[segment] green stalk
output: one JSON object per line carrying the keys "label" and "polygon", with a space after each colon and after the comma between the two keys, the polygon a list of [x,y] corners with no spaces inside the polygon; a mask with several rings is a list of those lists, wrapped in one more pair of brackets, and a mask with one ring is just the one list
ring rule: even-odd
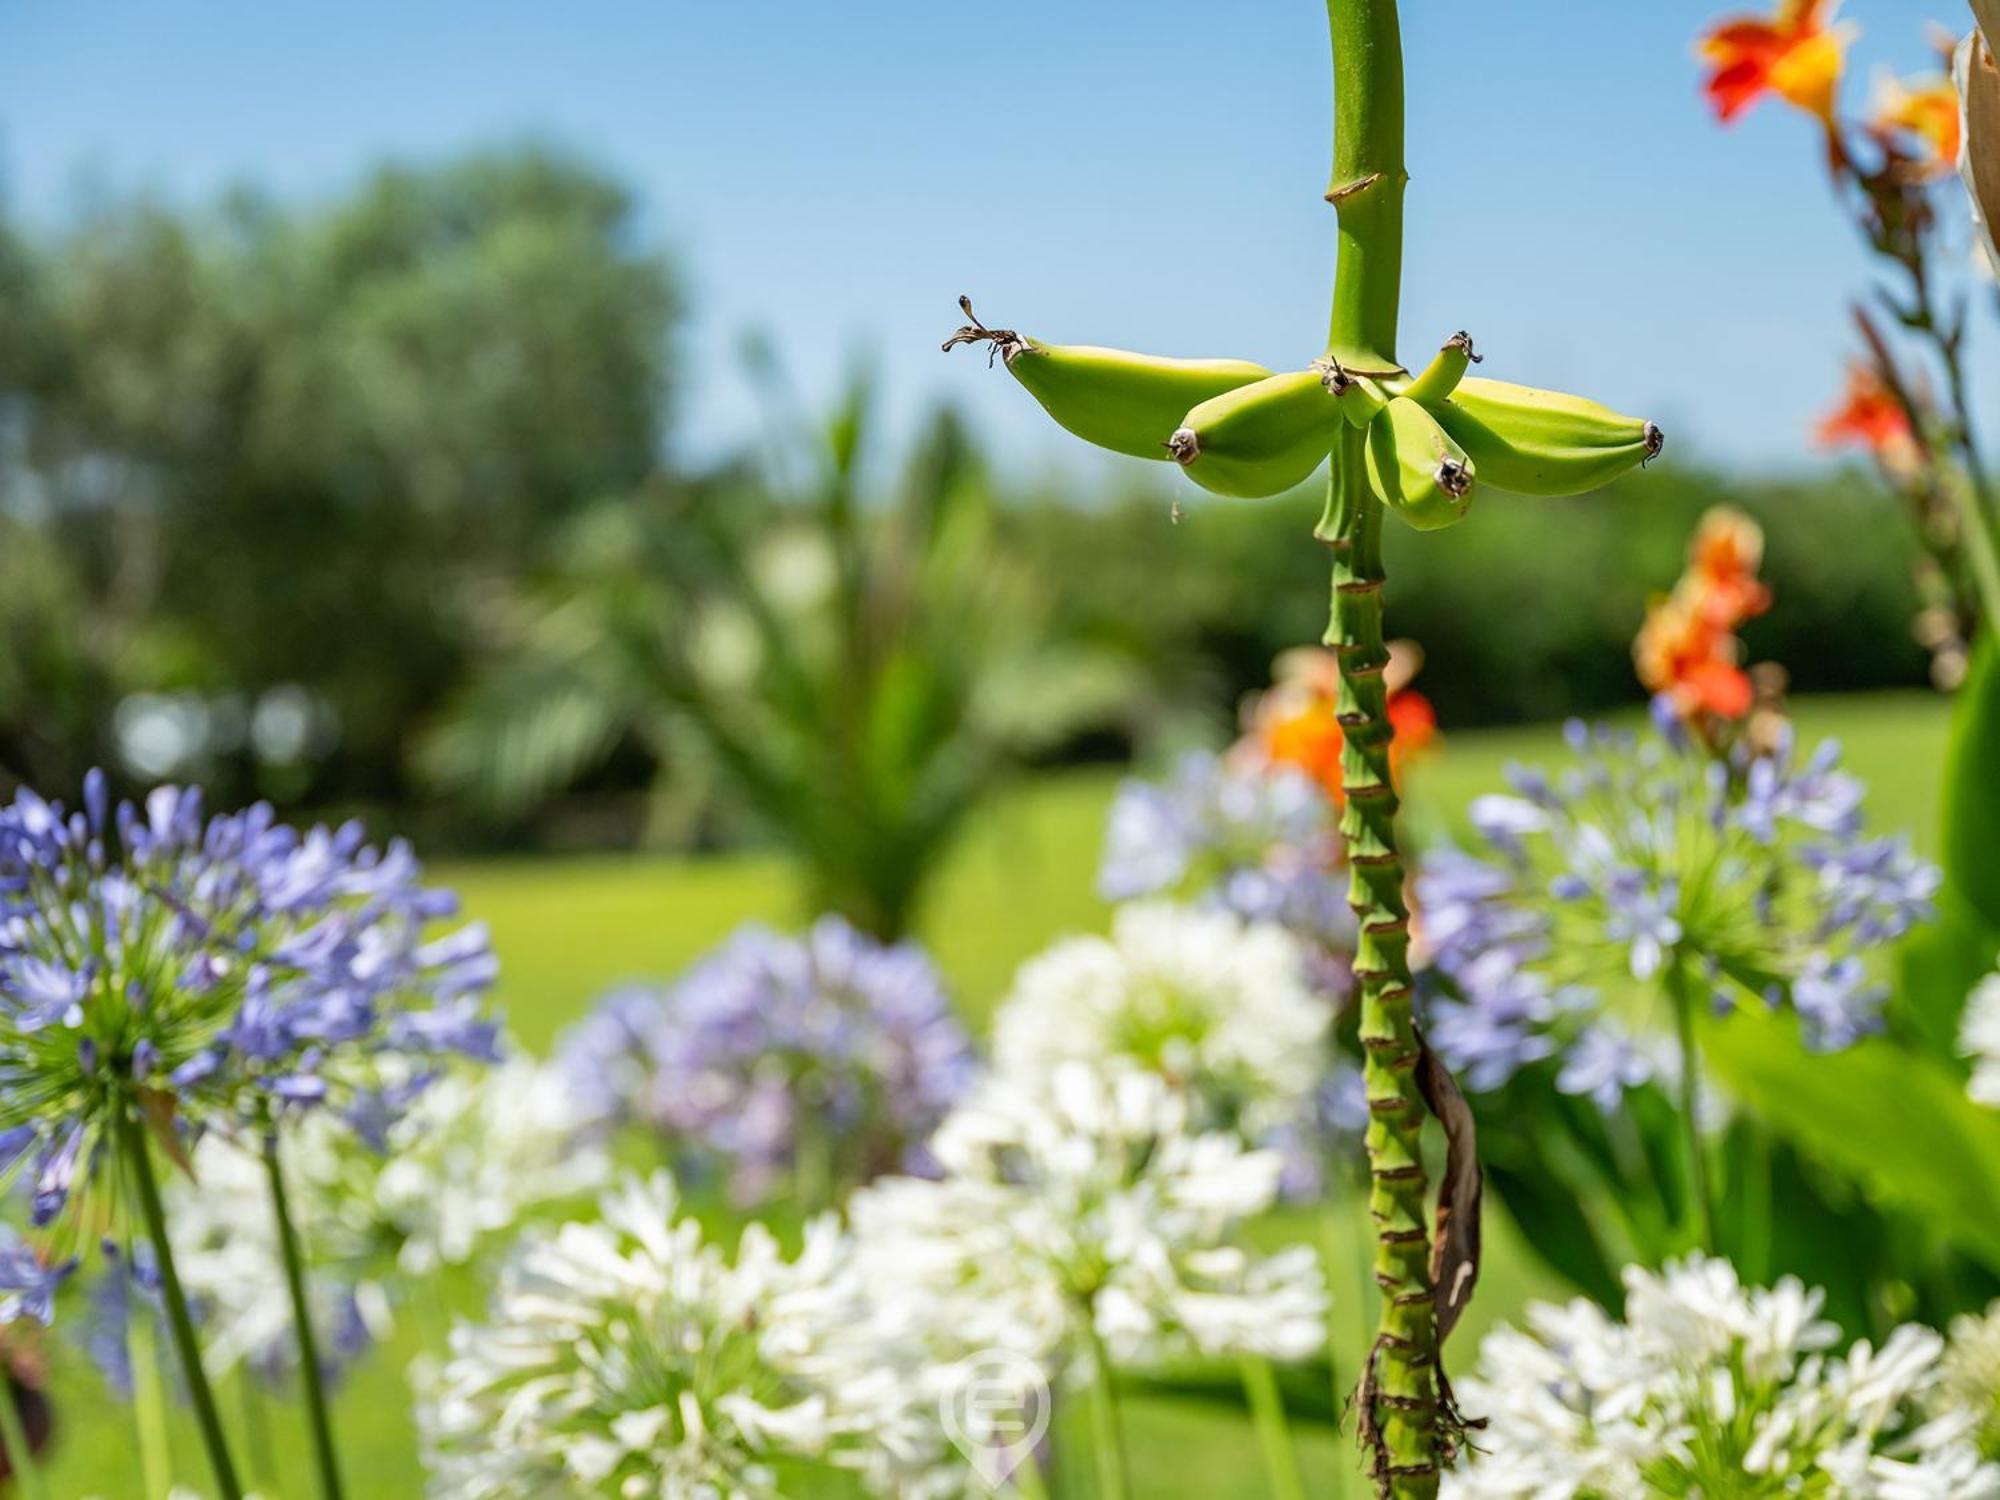
{"label": "green stalk", "polygon": [[175,1263],[160,1194],[143,1129],[128,1107],[114,1110],[114,1125],[131,1171],[140,1208],[154,1250],[169,1326],[187,1388],[187,1393],[222,1500],[243,1500],[243,1492],[227,1444],[212,1389],[201,1361],[199,1343]]}
{"label": "green stalk", "polygon": [[19,1390],[10,1375],[0,1371],[0,1441],[4,1446],[11,1475],[11,1487],[27,1500],[45,1500],[49,1493],[39,1461],[33,1450],[18,1403]]}
{"label": "green stalk", "polygon": [[301,1380],[304,1391],[322,1500],[341,1500],[343,1491],[324,1381],[312,1319],[301,1246],[289,1208],[276,1131],[265,1133],[262,1150],[291,1303]]}
{"label": "green stalk", "polygon": [[128,1297],[126,1338],[128,1357],[132,1369],[134,1419],[141,1473],[147,1497],[165,1496],[172,1490],[172,1462],[165,1388],[159,1367],[158,1350],[151,1312],[136,1295]]}
{"label": "green stalk", "polygon": [[277,1491],[277,1464],[270,1426],[270,1414],[263,1394],[254,1375],[246,1369],[239,1369],[237,1376],[238,1395],[252,1481],[260,1492],[273,1493]]}
{"label": "green stalk", "polygon": [[1240,1361],[1242,1383],[1262,1449],[1270,1500],[1306,1500],[1285,1408],[1275,1374],[1268,1359],[1245,1355]]}
{"label": "green stalk", "polygon": [[[1316,534],[1333,552],[1332,618],[1325,638],[1339,662],[1344,804],[1341,825],[1350,864],[1349,900],[1360,927],[1354,962],[1370,1119],[1365,1140],[1371,1170],[1370,1214],[1375,1226],[1374,1278],[1382,1296],[1379,1324],[1363,1383],[1362,1429],[1378,1494],[1393,1500],[1435,1500],[1442,1459],[1436,1319],[1421,1132],[1428,1112],[1415,1078],[1420,1051],[1414,1028],[1403,867],[1394,830],[1398,799],[1390,772],[1383,614],[1382,504],[1366,486],[1363,430],[1345,426],[1333,441],[1327,507]],[[1339,255],[1329,351],[1344,363],[1394,368],[1402,251],[1403,99],[1400,33],[1394,0],[1327,0],[1335,79],[1334,201],[1339,217]]]}
{"label": "green stalk", "polygon": [[1681,1055],[1681,1065],[1677,1105],[1688,1172],[1689,1189],[1694,1200],[1702,1247],[1709,1255],[1719,1254],[1717,1220],[1706,1148],[1701,1136],[1698,1118],[1699,1084],[1699,1054],[1693,1002],[1683,965],[1677,955],[1669,961],[1665,982],[1668,997],[1674,1012]]}
{"label": "green stalk", "polygon": [[1393,371],[1399,367],[1395,357],[1403,248],[1403,199],[1408,176],[1404,158],[1404,102],[1401,40],[1395,0],[1327,0],[1335,74],[1335,121],[1332,175],[1326,197],[1335,204],[1340,232],[1328,352],[1346,366]]}
{"label": "green stalk", "polygon": [[1092,1445],[1098,1500],[1131,1500],[1122,1425],[1109,1354],[1096,1327],[1094,1311],[1086,1305],[1084,1324],[1095,1369],[1089,1395],[1092,1429]]}

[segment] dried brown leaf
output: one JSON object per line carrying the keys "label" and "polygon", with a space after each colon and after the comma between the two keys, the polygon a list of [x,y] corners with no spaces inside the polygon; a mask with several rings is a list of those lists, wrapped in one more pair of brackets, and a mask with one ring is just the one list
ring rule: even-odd
{"label": "dried brown leaf", "polygon": [[1474,1116],[1450,1071],[1421,1037],[1417,1080],[1428,1107],[1444,1128],[1447,1146],[1446,1161],[1439,1192],[1431,1270],[1432,1283],[1436,1291],[1437,1328],[1440,1345],[1447,1338],[1470,1301],[1480,1269],[1483,1173],[1478,1159]]}

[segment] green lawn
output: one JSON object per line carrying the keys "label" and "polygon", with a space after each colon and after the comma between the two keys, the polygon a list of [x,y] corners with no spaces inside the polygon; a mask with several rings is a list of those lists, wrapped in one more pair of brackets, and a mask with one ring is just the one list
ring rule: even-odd
{"label": "green lawn", "polygon": [[[644,856],[484,862],[443,867],[437,876],[462,891],[470,912],[491,922],[504,967],[504,1000],[514,1031],[531,1049],[543,1050],[604,986],[623,978],[669,975],[749,918],[791,925],[803,919],[797,882],[775,857],[740,856],[694,861]],[[972,829],[940,883],[923,931],[970,1019],[989,1014],[1018,962],[1062,932],[1097,926],[1104,914],[1091,889],[1104,809],[1117,777],[1109,772],[1051,776],[1018,788]],[[1918,694],[1801,702],[1796,715],[1804,741],[1836,733],[1846,746],[1848,766],[1869,783],[1872,826],[1910,829],[1922,848],[1935,844],[1936,784],[1947,724],[1942,701]],[[1246,1426],[1222,1409],[1149,1398],[1130,1405],[1137,1494],[1224,1500],[1262,1495],[1255,1448]],[[337,1418],[347,1444],[353,1500],[416,1495],[421,1491],[401,1374],[416,1346],[414,1331],[370,1360],[342,1392]],[[141,1500],[125,1412],[101,1391],[66,1340],[51,1341],[64,1422],[51,1499]],[[1432,834],[1450,827],[1472,795],[1494,788],[1508,759],[1555,761],[1563,754],[1557,730],[1552,727],[1456,735],[1413,777],[1411,818]],[[1484,1328],[1534,1296],[1561,1293],[1525,1251],[1517,1229],[1495,1213],[1480,1296],[1453,1344],[1461,1363]],[[1363,1220],[1355,1204],[1344,1204],[1330,1230],[1330,1273],[1345,1326],[1338,1353],[1347,1358],[1364,1346]],[[311,1491],[295,1412],[271,1404],[242,1418],[267,1425],[281,1483],[265,1492],[275,1500],[306,1500]],[[1345,1440],[1327,1431],[1301,1434],[1313,1494],[1361,1495]],[[179,1477],[191,1483],[206,1477],[185,1431],[176,1434]],[[1264,1228],[1272,1238],[1319,1237],[1323,1227],[1287,1216]],[[223,1393],[231,1412],[245,1410],[242,1392]],[[477,1307],[472,1289],[459,1288],[464,1311]]]}

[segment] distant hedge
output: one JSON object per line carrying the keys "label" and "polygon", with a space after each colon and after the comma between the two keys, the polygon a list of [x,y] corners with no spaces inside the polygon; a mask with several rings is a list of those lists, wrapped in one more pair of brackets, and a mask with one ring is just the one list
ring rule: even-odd
{"label": "distant hedge", "polygon": [[[1911,634],[1918,603],[1910,572],[1918,551],[1895,501],[1862,473],[1845,471],[1797,479],[1733,481],[1712,470],[1660,464],[1595,496],[1553,501],[1489,494],[1460,528],[1423,535],[1392,525],[1388,539],[1390,630],[1421,642],[1428,655],[1421,683],[1449,727],[1541,720],[1635,702],[1642,697],[1631,668],[1630,643],[1651,595],[1669,587],[1680,570],[1688,535],[1703,510],[1721,502],[1741,507],[1764,524],[1774,608],[1746,632],[1752,659],[1782,662],[1799,692],[1924,686],[1929,659]],[[1262,505],[1187,499],[1178,525],[1164,489],[1132,491],[1101,505],[1036,501],[1020,527],[1022,545],[1042,551],[1046,566],[1071,580],[1064,597],[1079,629],[1116,639],[1155,662],[1170,701],[1191,711],[1228,702],[1265,681],[1276,653],[1320,635],[1327,610],[1327,558],[1310,536],[1320,498],[1307,492]]]}

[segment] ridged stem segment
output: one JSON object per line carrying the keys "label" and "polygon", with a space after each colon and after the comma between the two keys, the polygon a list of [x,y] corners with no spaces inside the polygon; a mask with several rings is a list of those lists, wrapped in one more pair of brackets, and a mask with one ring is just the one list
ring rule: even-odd
{"label": "ridged stem segment", "polygon": [[1343,835],[1350,869],[1349,898],[1360,929],[1353,963],[1369,1113],[1366,1143],[1371,1175],[1369,1209],[1375,1232],[1374,1279],[1382,1295],[1378,1330],[1362,1392],[1367,1404],[1359,1415],[1379,1493],[1400,1500],[1431,1500],[1439,1485],[1439,1409],[1437,1340],[1422,1134],[1428,1111],[1416,1079],[1419,1049],[1412,1017],[1412,978],[1408,960],[1409,920],[1395,826],[1398,798],[1390,770],[1391,729],[1384,672],[1390,658],[1383,637],[1382,505],[1367,488],[1363,468],[1364,432],[1349,427],[1335,441],[1327,512],[1318,533],[1331,549],[1333,560],[1332,619],[1326,638],[1341,666],[1338,714],[1342,731]]}
{"label": "ridged stem segment", "polygon": [[[1354,965],[1369,1112],[1366,1146],[1371,1172],[1369,1208],[1375,1231],[1374,1278],[1382,1296],[1378,1330],[1361,1385],[1359,1420],[1378,1494],[1396,1500],[1433,1500],[1439,1490],[1442,1449],[1438,1342],[1422,1134],[1428,1111],[1416,1077],[1420,1051],[1413,1022],[1408,913],[1395,824],[1399,798],[1391,774],[1383,611],[1382,504],[1367,487],[1364,431],[1346,426],[1333,440],[1327,508],[1317,534],[1332,549],[1332,618],[1325,640],[1339,658],[1344,802],[1341,825],[1350,867],[1349,899],[1360,927]],[[1345,364],[1395,367],[1405,181],[1401,44],[1395,0],[1327,0],[1336,79],[1333,201],[1339,215],[1339,258],[1328,352]]]}

